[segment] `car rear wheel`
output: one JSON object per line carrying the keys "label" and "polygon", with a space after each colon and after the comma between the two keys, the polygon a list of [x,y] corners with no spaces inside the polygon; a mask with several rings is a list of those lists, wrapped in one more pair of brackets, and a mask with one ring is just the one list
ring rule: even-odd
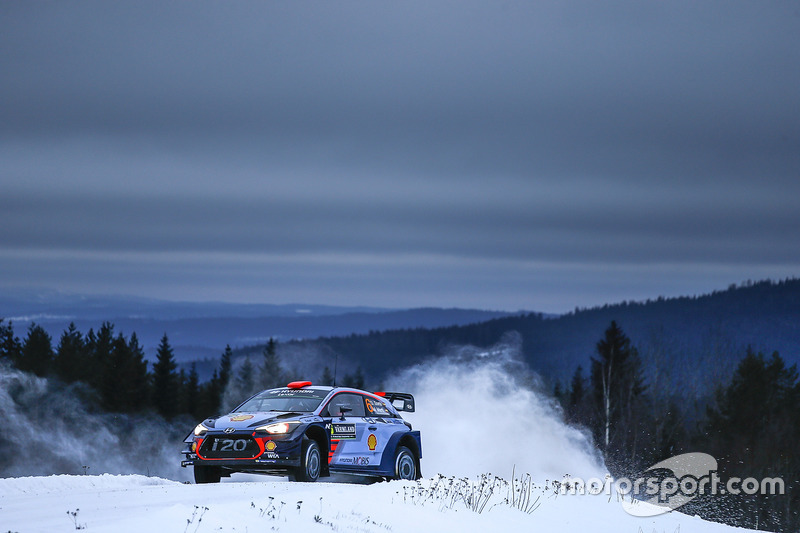
{"label": "car rear wheel", "polygon": [[294,480],[304,482],[314,482],[319,478],[322,466],[320,448],[318,443],[314,440],[306,437],[303,441],[301,456],[301,465],[297,468],[293,477]]}
{"label": "car rear wheel", "polygon": [[395,479],[406,480],[415,480],[418,478],[417,471],[417,466],[416,459],[413,453],[410,449],[404,446],[398,446],[395,457]]}
{"label": "car rear wheel", "polygon": [[221,476],[221,468],[216,466],[195,465],[193,468],[194,472],[195,484],[214,483],[219,483]]}

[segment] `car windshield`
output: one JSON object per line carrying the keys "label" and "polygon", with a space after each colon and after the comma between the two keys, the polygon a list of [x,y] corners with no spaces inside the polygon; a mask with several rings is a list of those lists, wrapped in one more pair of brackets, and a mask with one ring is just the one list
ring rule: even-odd
{"label": "car windshield", "polygon": [[273,389],[261,392],[236,408],[233,412],[267,412],[271,411],[288,412],[313,412],[330,391],[313,389],[287,389]]}

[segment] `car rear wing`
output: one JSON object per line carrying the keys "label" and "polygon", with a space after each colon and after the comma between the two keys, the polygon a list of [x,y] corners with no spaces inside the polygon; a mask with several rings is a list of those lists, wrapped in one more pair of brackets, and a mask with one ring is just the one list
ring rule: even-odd
{"label": "car rear wing", "polygon": [[415,401],[413,396],[409,393],[391,392],[375,392],[375,394],[384,398],[390,402],[398,411],[411,412],[415,412]]}

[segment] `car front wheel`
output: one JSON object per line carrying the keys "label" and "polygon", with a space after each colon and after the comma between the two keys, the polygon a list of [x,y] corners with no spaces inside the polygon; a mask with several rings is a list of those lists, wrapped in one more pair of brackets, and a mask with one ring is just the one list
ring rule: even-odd
{"label": "car front wheel", "polygon": [[318,443],[312,439],[304,438],[302,446],[301,460],[301,464],[297,469],[295,475],[293,476],[294,480],[304,482],[314,482],[319,478],[322,466],[320,449]]}
{"label": "car front wheel", "polygon": [[395,479],[406,480],[417,480],[417,466],[415,456],[408,447],[401,446],[397,448],[395,459]]}

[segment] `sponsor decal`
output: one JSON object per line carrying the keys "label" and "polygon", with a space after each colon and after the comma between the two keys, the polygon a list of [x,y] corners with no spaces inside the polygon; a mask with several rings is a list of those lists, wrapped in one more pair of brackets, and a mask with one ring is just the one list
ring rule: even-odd
{"label": "sponsor decal", "polygon": [[316,391],[308,389],[281,389],[283,390],[273,391],[270,397],[296,396],[309,395],[313,395]]}
{"label": "sponsor decal", "polygon": [[277,446],[275,442],[271,440],[270,440],[265,443],[265,449],[270,452],[274,451],[276,447]]}
{"label": "sponsor decal", "polygon": [[385,416],[391,415],[388,409],[382,402],[365,397],[366,407],[370,414],[370,415]]}
{"label": "sponsor decal", "polygon": [[377,439],[375,435],[376,434],[371,433],[368,438],[367,441],[368,446],[370,451],[374,451],[376,449],[377,443]]}
{"label": "sponsor decal", "polygon": [[232,422],[240,422],[248,420],[254,418],[254,415],[237,415],[230,418],[231,423]]}
{"label": "sponsor decal", "polygon": [[338,462],[341,464],[352,464],[355,466],[368,466],[370,463],[370,457],[357,456],[359,457],[347,458],[341,458]]}
{"label": "sponsor decal", "polygon": [[356,439],[356,425],[352,423],[341,424],[333,423],[330,430],[331,438],[334,439]]}

